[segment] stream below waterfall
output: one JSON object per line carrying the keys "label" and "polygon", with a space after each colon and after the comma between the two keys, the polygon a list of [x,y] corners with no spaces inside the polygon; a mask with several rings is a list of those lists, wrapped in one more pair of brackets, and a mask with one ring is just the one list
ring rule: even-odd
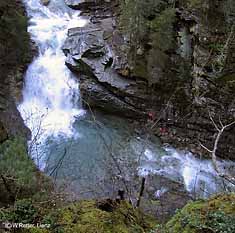
{"label": "stream below waterfall", "polygon": [[[99,113],[95,117],[82,109],[79,93],[79,80],[75,78],[65,65],[65,57],[61,49],[66,37],[69,28],[82,27],[86,24],[87,20],[79,16],[79,12],[68,8],[62,0],[51,0],[49,7],[41,5],[40,0],[24,0],[30,20],[28,29],[32,39],[38,47],[38,54],[26,72],[22,103],[18,107],[25,122],[32,132],[32,139],[29,143],[29,150],[33,159],[38,166],[57,181],[58,185],[62,186],[79,197],[87,198],[112,196],[116,191],[124,185],[138,183],[136,175],[143,176],[149,175],[163,177],[173,182],[181,182],[189,193],[197,192],[199,197],[205,197],[224,190],[225,183],[217,177],[210,160],[201,160],[190,153],[179,151],[169,146],[165,147],[160,144],[157,138],[136,132],[130,121],[113,116],[109,116]],[[226,168],[234,167],[235,163],[221,160],[220,165]],[[152,190],[157,195],[161,192],[166,192],[168,187],[163,184],[163,189]]]}

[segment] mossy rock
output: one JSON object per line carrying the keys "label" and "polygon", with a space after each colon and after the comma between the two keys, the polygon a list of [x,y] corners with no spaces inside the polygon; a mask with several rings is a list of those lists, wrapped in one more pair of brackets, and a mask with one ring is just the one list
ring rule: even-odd
{"label": "mossy rock", "polygon": [[171,219],[166,225],[164,233],[210,233],[235,233],[235,194],[233,193],[231,194],[226,194],[217,196],[212,198],[208,200],[201,200],[194,202],[188,204]]}
{"label": "mossy rock", "polygon": [[[4,66],[8,68],[8,72],[9,71],[22,65],[24,65],[30,62],[31,58],[30,37],[27,31],[28,18],[25,15],[23,5],[18,1],[6,0],[0,2],[0,14],[1,18],[0,23],[0,45],[1,43],[0,49],[1,57],[4,57],[3,62]],[[1,68],[1,72],[5,72],[2,70]]]}
{"label": "mossy rock", "polygon": [[216,81],[220,86],[233,91],[235,90],[235,73],[231,73],[231,74],[224,75],[216,79]]}
{"label": "mossy rock", "polygon": [[218,82],[222,83],[226,84],[224,83],[231,82],[235,82],[235,73],[233,73],[231,74],[225,75],[217,79],[218,81]]}
{"label": "mossy rock", "polygon": [[187,6],[192,8],[196,8],[201,6],[203,1],[201,0],[187,0],[186,3],[187,1]]}
{"label": "mossy rock", "polygon": [[44,217],[43,224],[50,224],[52,228],[48,229],[44,229],[34,228],[26,231],[28,232],[35,233],[59,232],[62,233],[129,233],[140,233],[149,232],[156,224],[155,220],[148,216],[142,214],[139,210],[134,208],[128,203],[124,201],[119,204],[113,201],[112,202],[112,208],[103,209],[97,202],[92,200],[93,201],[80,201],[69,205],[69,206],[52,211],[51,213]]}
{"label": "mossy rock", "polygon": [[156,49],[157,48],[165,52],[169,50],[174,50],[175,46],[174,31],[174,25],[176,21],[176,13],[174,8],[168,8],[163,11],[162,11],[160,15],[150,22],[151,35],[150,36],[152,47]]}

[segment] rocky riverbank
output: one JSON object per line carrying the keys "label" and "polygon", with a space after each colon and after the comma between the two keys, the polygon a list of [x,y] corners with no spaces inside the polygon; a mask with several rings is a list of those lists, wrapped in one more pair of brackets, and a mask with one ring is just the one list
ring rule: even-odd
{"label": "rocky riverbank", "polygon": [[[195,153],[206,155],[206,151],[200,146],[199,141],[211,149],[217,132],[211,118],[219,125],[220,120],[225,124],[232,122],[235,114],[234,109],[235,100],[233,95],[234,87],[235,64],[234,55],[234,28],[231,23],[234,18],[235,7],[229,0],[223,1],[195,1],[186,0],[182,2],[175,1],[173,5],[171,1],[165,0],[155,4],[151,15],[144,15],[146,32],[144,39],[133,50],[129,34],[122,26],[123,15],[127,12],[121,8],[122,1],[78,1],[66,0],[67,5],[74,9],[80,9],[83,16],[89,16],[90,22],[85,28],[73,28],[69,30],[67,39],[62,49],[67,57],[66,65],[80,78],[80,87],[85,106],[98,109],[113,114],[141,120],[144,126],[149,125],[156,135],[160,137],[163,141],[191,151]],[[234,159],[235,145],[235,127],[230,127],[222,136],[219,144],[218,153],[220,157]],[[135,16],[129,14],[130,18]]]}
{"label": "rocky riverbank", "polygon": [[16,103],[20,100],[24,74],[28,65],[32,59],[32,48],[30,39],[27,30],[27,19],[24,7],[21,1],[5,1],[0,3],[0,22],[1,26],[0,33],[0,51],[1,55],[0,62],[0,143],[10,137],[20,135],[29,138],[30,136],[30,130],[25,126],[22,118],[16,107]]}

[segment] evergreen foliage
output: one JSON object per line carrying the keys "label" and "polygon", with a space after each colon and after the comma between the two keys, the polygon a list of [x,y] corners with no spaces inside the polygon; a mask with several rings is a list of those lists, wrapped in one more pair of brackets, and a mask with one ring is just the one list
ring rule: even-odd
{"label": "evergreen foliage", "polygon": [[34,176],[35,168],[34,164],[32,160],[27,154],[26,147],[24,142],[22,138],[14,138],[16,139],[9,140],[0,145],[0,173],[5,176],[5,177],[14,179],[17,186],[32,186],[35,181]]}
{"label": "evergreen foliage", "polygon": [[32,159],[28,156],[25,141],[21,138],[14,138],[7,141],[0,145],[0,191],[1,189],[0,198],[0,203],[6,204],[9,202],[13,202],[17,199],[20,199],[26,197],[30,197],[39,195],[42,200],[45,196],[47,197],[50,192],[51,188],[51,183],[49,179],[38,171]]}
{"label": "evergreen foliage", "polygon": [[14,67],[22,65],[28,62],[29,58],[30,47],[29,43],[30,39],[27,30],[27,19],[24,15],[23,9],[22,9],[16,4],[20,4],[15,0],[6,0],[0,2],[0,55],[1,53],[0,62],[0,66],[2,70],[8,71]]}

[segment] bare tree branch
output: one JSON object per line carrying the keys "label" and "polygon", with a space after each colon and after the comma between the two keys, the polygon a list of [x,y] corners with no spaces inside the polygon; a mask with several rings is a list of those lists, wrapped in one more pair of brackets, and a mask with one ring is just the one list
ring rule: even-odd
{"label": "bare tree branch", "polygon": [[219,119],[221,127],[220,129],[212,117],[210,112],[209,111],[209,116],[213,124],[218,132],[218,133],[215,139],[214,143],[213,150],[208,149],[207,147],[200,143],[199,143],[201,147],[208,151],[211,155],[212,161],[213,166],[215,170],[221,178],[223,178],[234,185],[235,185],[235,177],[232,176],[221,171],[221,170],[218,164],[216,152],[217,152],[219,142],[223,133],[230,127],[234,125],[235,125],[235,121],[232,122],[224,126],[221,120],[222,119]]}

